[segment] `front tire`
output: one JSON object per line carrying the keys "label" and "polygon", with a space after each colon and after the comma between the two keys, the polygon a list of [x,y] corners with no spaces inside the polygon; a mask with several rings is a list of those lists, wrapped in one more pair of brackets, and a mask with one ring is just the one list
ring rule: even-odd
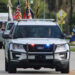
{"label": "front tire", "polygon": [[65,67],[61,69],[61,73],[69,73],[69,64],[67,64],[66,67]]}
{"label": "front tire", "polygon": [[60,71],[60,68],[57,68],[54,70],[59,71]]}
{"label": "front tire", "polygon": [[42,67],[35,66],[37,67],[34,67],[35,70],[38,70]]}
{"label": "front tire", "polygon": [[5,70],[7,73],[8,69],[8,63],[6,59],[5,60]]}
{"label": "front tire", "polygon": [[3,44],[4,43],[0,42],[0,49],[2,49]]}
{"label": "front tire", "polygon": [[8,73],[16,73],[16,67],[10,63],[9,62],[8,69]]}

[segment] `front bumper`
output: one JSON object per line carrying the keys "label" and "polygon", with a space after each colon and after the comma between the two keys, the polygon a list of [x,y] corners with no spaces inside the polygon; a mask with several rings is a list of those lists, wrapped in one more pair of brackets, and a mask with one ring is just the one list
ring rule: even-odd
{"label": "front bumper", "polygon": [[57,68],[61,69],[61,67],[66,67],[69,62],[69,60],[61,60],[61,61],[56,59],[54,60],[50,60],[42,61],[28,60],[14,61],[9,62],[17,68],[33,68],[38,66],[38,67],[51,68]]}
{"label": "front bumper", "polygon": [[[64,58],[59,57],[59,54],[67,54],[67,55],[71,53],[69,51],[57,53],[53,52],[38,52],[40,53],[36,52],[28,52],[24,53],[26,52],[20,52],[22,53],[11,51],[10,54],[11,56],[12,55],[12,56],[9,57],[12,57],[14,55],[11,54],[14,53],[19,53],[18,57],[20,54],[26,55],[18,58],[15,57],[10,59],[10,63],[13,65],[14,65],[18,68],[32,68],[38,66],[39,67],[52,68],[60,68],[64,66],[66,67],[66,64],[70,63],[69,62],[69,58],[67,58],[69,56],[66,56],[66,58]],[[35,58],[29,58],[29,56],[35,56]],[[45,56],[50,56],[48,58]]]}

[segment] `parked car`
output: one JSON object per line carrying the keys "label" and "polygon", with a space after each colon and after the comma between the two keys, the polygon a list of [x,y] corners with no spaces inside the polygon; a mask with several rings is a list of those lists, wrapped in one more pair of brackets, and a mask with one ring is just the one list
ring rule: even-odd
{"label": "parked car", "polygon": [[8,13],[1,13],[0,11],[0,50],[2,48],[3,44],[2,39],[3,41],[2,34],[4,32],[5,28],[5,25],[7,24],[5,24],[8,20]]}
{"label": "parked car", "polygon": [[22,20],[18,22],[14,27],[9,34],[5,34],[4,32],[3,36],[5,40],[6,38],[5,49],[5,70],[9,72],[10,73],[16,73],[16,69],[19,68],[29,68],[40,69],[41,67],[48,68],[53,68],[51,69],[55,68],[57,72],[58,71],[61,71],[63,73],[69,73],[69,67],[70,53],[70,49],[68,44],[64,38],[65,38],[60,28],[56,22],[39,20],[25,20],[27,21]]}
{"label": "parked car", "polygon": [[2,22],[1,20],[0,25],[0,50],[2,48],[3,44],[3,40],[2,35],[4,31],[6,26],[6,22]]}
{"label": "parked car", "polygon": [[[11,30],[17,22],[18,21],[8,21],[6,25],[6,27],[4,33],[6,34],[10,33]],[[5,47],[5,39],[2,39],[3,47],[4,49]]]}

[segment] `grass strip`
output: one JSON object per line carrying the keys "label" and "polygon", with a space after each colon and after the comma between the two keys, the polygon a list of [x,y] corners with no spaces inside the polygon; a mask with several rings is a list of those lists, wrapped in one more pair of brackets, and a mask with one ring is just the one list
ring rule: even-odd
{"label": "grass strip", "polygon": [[71,48],[70,47],[71,51],[75,52],[75,48]]}

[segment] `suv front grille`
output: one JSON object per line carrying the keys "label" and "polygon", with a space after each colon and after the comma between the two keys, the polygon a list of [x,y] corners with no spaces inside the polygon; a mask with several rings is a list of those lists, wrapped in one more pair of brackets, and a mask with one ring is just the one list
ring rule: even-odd
{"label": "suv front grille", "polygon": [[24,45],[24,49],[29,51],[30,52],[52,52],[54,48],[54,45],[52,44],[51,43],[50,47],[46,47],[45,45],[39,45],[41,44],[37,45],[36,44],[33,48],[31,45]]}

